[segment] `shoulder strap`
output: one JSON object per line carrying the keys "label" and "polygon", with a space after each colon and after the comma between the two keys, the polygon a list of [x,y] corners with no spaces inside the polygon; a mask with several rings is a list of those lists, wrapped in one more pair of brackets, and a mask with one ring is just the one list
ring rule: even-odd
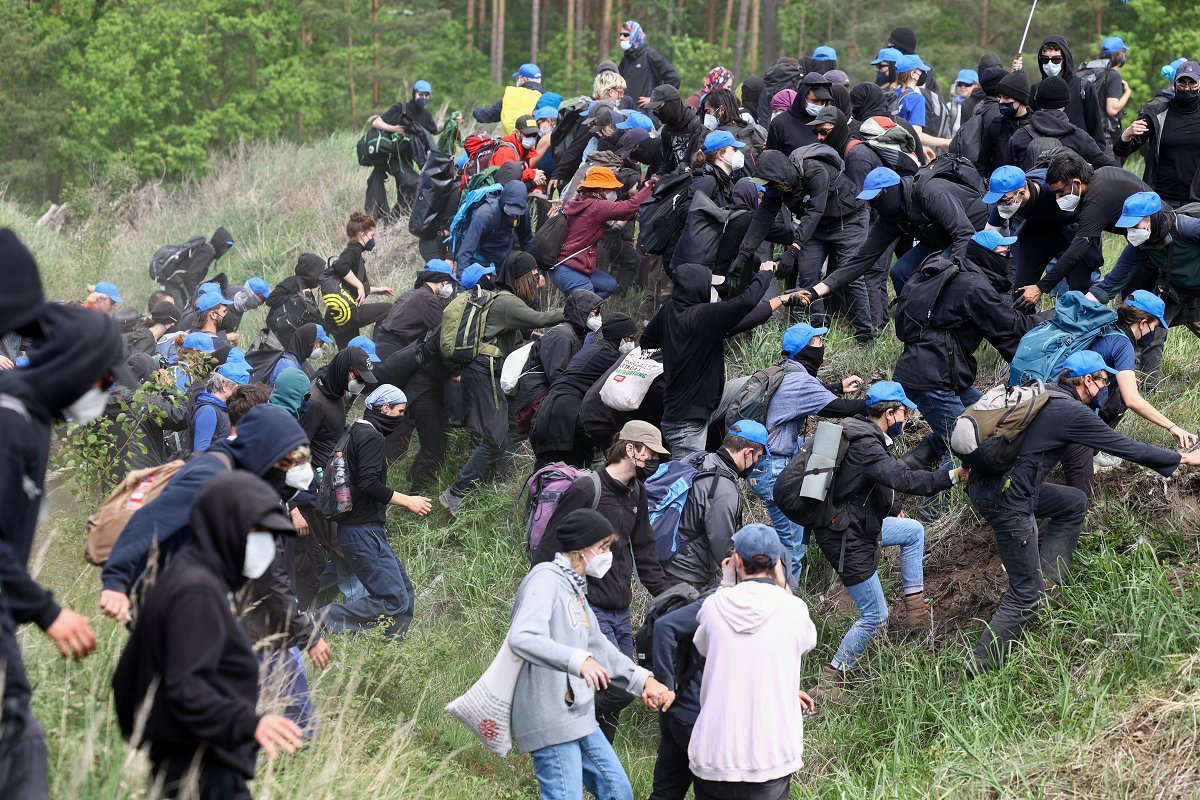
{"label": "shoulder strap", "polygon": [[227,454],[219,451],[213,451],[206,454],[215,457],[219,461],[220,461],[226,470],[232,471],[233,467],[231,459]]}
{"label": "shoulder strap", "polygon": [[26,408],[22,401],[11,395],[0,393],[0,408],[7,409],[15,412],[21,416],[27,423],[30,422],[30,417]]}
{"label": "shoulder strap", "polygon": [[594,494],[591,504],[591,508],[593,511],[597,510],[601,492],[601,481],[598,470],[594,470],[589,474],[592,482]]}

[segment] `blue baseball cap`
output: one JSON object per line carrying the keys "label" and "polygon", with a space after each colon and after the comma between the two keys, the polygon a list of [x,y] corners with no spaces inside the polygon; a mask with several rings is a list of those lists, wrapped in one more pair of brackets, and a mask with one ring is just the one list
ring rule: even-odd
{"label": "blue baseball cap", "polygon": [[1083,350],[1073,354],[1066,359],[1064,367],[1068,377],[1079,377],[1103,371],[1116,375],[1117,371],[1107,365],[1100,354],[1092,350]]}
{"label": "blue baseball cap", "polygon": [[654,131],[654,122],[646,115],[638,112],[634,112],[628,116],[626,120],[617,124],[615,127],[624,130],[638,128],[650,131]]}
{"label": "blue baseball cap", "polygon": [[866,394],[866,401],[868,405],[886,401],[898,401],[908,408],[913,409],[918,408],[906,395],[901,385],[893,381],[881,381],[872,385]]}
{"label": "blue baseball cap", "polygon": [[704,142],[704,152],[712,152],[727,147],[732,146],[739,149],[744,147],[745,145],[737,140],[730,131],[716,131],[706,136]]}
{"label": "blue baseball cap", "polygon": [[552,119],[557,120],[559,115],[557,109],[548,107],[543,107],[535,109],[532,113],[535,120]]}
{"label": "blue baseball cap", "polygon": [[1124,49],[1128,49],[1123,41],[1120,37],[1108,37],[1103,40],[1100,50],[1100,54],[1109,54]]}
{"label": "blue baseball cap", "polygon": [[1179,58],[1162,67],[1160,71],[1161,76],[1169,81],[1173,81],[1177,68],[1187,61],[1185,58]]}
{"label": "blue baseball cap", "polygon": [[877,167],[870,171],[864,180],[864,190],[857,195],[858,199],[871,199],[877,196],[885,188],[899,184],[901,179],[898,173],[888,167]]}
{"label": "blue baseball cap", "polygon": [[430,82],[423,80],[419,80],[414,83],[413,88],[414,92],[419,92],[432,93],[432,88]]}
{"label": "blue baseball cap", "polygon": [[247,280],[246,286],[254,293],[260,295],[265,299],[270,296],[270,288],[264,279],[259,277],[252,277]]}
{"label": "blue baseball cap", "polygon": [[1125,228],[1135,227],[1143,218],[1151,215],[1162,209],[1162,203],[1160,197],[1154,192],[1138,192],[1127,198],[1123,205],[1122,214],[1114,226]]}
{"label": "blue baseball cap", "polygon": [[185,348],[207,352],[213,352],[215,348],[213,342],[212,337],[206,333],[197,331],[187,334],[184,339],[181,346]]}
{"label": "blue baseball cap", "polygon": [[828,46],[819,46],[813,51],[812,59],[826,61],[837,61],[837,54],[835,48]]}
{"label": "blue baseball cap", "polygon": [[920,56],[916,54],[910,55],[902,55],[896,62],[896,67],[897,73],[905,72],[916,69],[919,69],[925,72],[929,72],[932,68],[923,61]]}
{"label": "blue baseball cap", "polygon": [[768,432],[764,425],[756,421],[743,419],[738,421],[728,429],[728,433],[734,434],[748,441],[762,445],[769,456],[771,454],[767,448]]}
{"label": "blue baseball cap", "polygon": [[744,562],[756,560],[760,555],[766,557],[767,561],[758,563],[768,563],[773,564],[781,558],[783,550],[778,535],[773,528],[762,523],[752,523],[743,527],[734,534],[732,538],[734,549]]}
{"label": "blue baseball cap", "polygon": [[878,57],[869,63],[876,65],[885,62],[889,62],[896,63],[903,55],[898,49],[892,48],[884,48],[878,51]]}
{"label": "blue baseball cap", "polygon": [[221,293],[221,288],[219,283],[215,282],[205,282],[200,285],[198,289],[198,294],[203,294],[211,292]]}
{"label": "blue baseball cap", "polygon": [[123,299],[119,295],[118,288],[113,282],[103,281],[96,284],[94,291],[97,293],[102,294],[108,297],[113,301],[117,303],[124,303]]}
{"label": "blue baseball cap", "polygon": [[485,267],[477,263],[473,263],[464,270],[460,282],[464,288],[470,289],[475,286],[484,275],[496,275],[496,268],[492,266]]}
{"label": "blue baseball cap", "polygon": [[426,264],[425,271],[443,273],[454,279],[454,273],[453,268],[450,263],[442,259],[431,259]]}
{"label": "blue baseball cap", "polygon": [[360,335],[353,338],[348,342],[347,346],[355,346],[360,348],[366,352],[369,358],[370,362],[378,363],[382,360],[376,355],[375,348],[375,343],[369,338]]}
{"label": "blue baseball cap", "polygon": [[407,398],[404,392],[392,384],[385,383],[380,385],[369,394],[365,401],[365,407],[372,409],[378,409],[384,405],[394,405],[400,403],[407,403]]}
{"label": "blue baseball cap", "polygon": [[1026,174],[1016,166],[1006,165],[998,168],[993,172],[989,180],[989,191],[982,197],[982,202],[986,204],[993,204],[997,202],[1007,193],[1023,187],[1026,183]]}
{"label": "blue baseball cap", "polygon": [[218,305],[231,305],[230,301],[218,292],[205,292],[199,298],[196,303],[197,311],[202,313],[212,309]]}
{"label": "blue baseball cap", "polygon": [[1125,300],[1126,305],[1146,312],[1155,316],[1159,321],[1163,329],[1167,331],[1168,327],[1165,317],[1165,303],[1163,299],[1145,290],[1135,290]]}
{"label": "blue baseball cap", "polygon": [[225,364],[218,368],[217,372],[226,378],[240,385],[244,385],[248,383],[250,379],[250,375],[243,362],[227,361]]}
{"label": "blue baseball cap", "polygon": [[541,80],[541,73],[538,65],[530,63],[526,63],[521,65],[517,73],[513,73],[512,77],[523,77],[528,79]]}
{"label": "blue baseball cap", "polygon": [[1005,237],[997,230],[988,228],[978,232],[971,237],[973,241],[979,244],[989,250],[994,250],[997,246],[1006,245],[1010,246],[1017,241],[1017,236]]}
{"label": "blue baseball cap", "polygon": [[226,356],[226,363],[239,363],[246,364],[246,361],[244,351],[237,347],[231,347]]}
{"label": "blue baseball cap", "polygon": [[321,324],[316,324],[316,338],[324,343],[332,343],[333,341],[331,337],[326,332]]}
{"label": "blue baseball cap", "polygon": [[825,335],[828,331],[827,327],[814,328],[810,324],[801,322],[794,325],[787,329],[783,335],[782,340],[781,351],[793,356],[805,348],[814,337]]}
{"label": "blue baseball cap", "polygon": [[979,83],[979,78],[978,73],[972,69],[963,69],[958,72],[956,79],[956,83],[966,84]]}

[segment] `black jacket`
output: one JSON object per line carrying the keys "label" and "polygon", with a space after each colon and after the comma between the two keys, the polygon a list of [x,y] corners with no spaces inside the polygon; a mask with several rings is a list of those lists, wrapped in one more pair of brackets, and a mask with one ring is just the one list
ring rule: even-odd
{"label": "black jacket", "polygon": [[[1105,105],[1100,98],[1095,84],[1080,78],[1075,72],[1073,57],[1065,37],[1058,35],[1050,35],[1045,38],[1041,46],[1052,44],[1060,49],[1063,54],[1062,70],[1059,76],[1068,83],[1068,103],[1064,111],[1071,122],[1091,136],[1097,145],[1102,151],[1108,143],[1104,131]],[[1039,84],[1034,84],[1030,92],[1030,108],[1037,112],[1037,89]],[[1043,78],[1047,77],[1043,65],[1039,64],[1039,72]]]}
{"label": "black jacket", "polygon": [[981,176],[990,176],[994,170],[1004,165],[1009,142],[1015,132],[1027,125],[1032,117],[1032,112],[1028,112],[1022,117],[1000,115],[997,102],[993,101],[988,105],[981,106],[978,110],[982,118],[982,137],[980,149],[980,160],[977,166]]}
{"label": "black jacket", "polygon": [[[972,241],[968,246],[966,257],[957,261],[936,257],[927,262],[906,285],[897,307],[897,320],[906,312],[905,301],[921,283],[957,263],[961,271],[944,286],[938,297],[927,326],[897,324],[898,335],[905,335],[904,348],[894,368],[893,379],[909,389],[962,391],[974,384],[978,368],[974,353],[985,338],[1007,363],[1011,361],[1022,336],[1053,313],[1028,316],[1014,310],[1010,299],[1012,287],[1008,275],[1010,261]],[[919,329],[919,334],[911,339],[904,333],[907,328]],[[918,316],[923,316],[924,309],[917,309]]]}
{"label": "black jacket", "polygon": [[353,272],[363,285],[365,294],[370,295],[370,283],[367,276],[364,257],[364,246],[356,241],[350,241],[338,257],[322,274],[322,291],[328,294],[330,290],[326,282],[332,278],[338,279],[343,289],[353,297],[357,295],[357,291],[344,280],[346,275]]}
{"label": "black jacket", "polygon": [[441,322],[444,308],[441,298],[426,285],[422,284],[404,293],[394,301],[386,318],[375,327],[374,340],[376,347],[376,356],[385,361],[389,356],[425,335],[430,330]]}
{"label": "black jacket", "polygon": [[657,51],[643,43],[637,47],[632,47],[624,52],[618,67],[619,74],[626,80],[625,94],[636,101],[643,97],[649,97],[654,87],[664,84],[678,88],[680,84],[680,76],[674,67]]}
{"label": "black jacket", "polygon": [[1011,134],[1003,162],[1024,169],[1032,169],[1035,165],[1025,165],[1026,151],[1032,139],[1039,137],[1056,137],[1062,145],[1071,149],[1095,168],[1121,165],[1104,151],[1103,145],[1098,146],[1092,137],[1072,123],[1061,109],[1035,111],[1027,124]]}
{"label": "black jacket", "polygon": [[386,520],[387,506],[394,492],[387,484],[387,469],[384,437],[371,423],[360,419],[350,426],[348,442],[344,453],[353,503],[353,509],[346,518],[339,521],[339,525],[383,524]]}
{"label": "black jacket", "polygon": [[760,271],[741,295],[719,303],[711,303],[711,271],[698,264],[682,264],[676,272],[673,294],[644,329],[640,341],[642,349],[663,349],[666,382],[663,419],[667,421],[707,420],[718,405],[724,388],[724,340],[743,329],[740,324],[761,300],[774,274]]}
{"label": "black jacket", "polygon": [[588,331],[587,321],[592,311],[602,303],[601,297],[585,289],[571,293],[564,303],[565,320],[544,333],[531,347],[515,398],[515,407],[520,410],[535,400],[541,398],[564,371],[582,347]]}
{"label": "black jacket", "polygon": [[[179,431],[187,429],[189,417],[185,398],[177,394],[172,388],[161,389],[150,383],[142,383],[142,397],[134,399],[138,388],[117,384],[110,393],[105,415],[113,422],[113,448],[118,454],[116,467],[122,479],[127,472],[158,466],[170,459],[163,431]],[[145,382],[157,368],[157,362],[146,354],[133,354],[126,361],[138,379]],[[116,418],[125,413],[129,419],[118,422]]]}
{"label": "black jacket", "polygon": [[[658,426],[663,418],[663,400],[666,381],[664,375],[660,375],[654,380],[638,408],[631,411],[616,411],[602,402],[600,395],[604,383],[625,359],[621,354],[613,364],[585,393],[579,409],[579,422],[583,429],[601,449],[605,449],[613,443],[618,432],[628,422],[634,420],[646,421]],[[661,361],[662,357],[660,353],[651,357]]]}
{"label": "black jacket", "polygon": [[[1124,142],[1118,135],[1113,138],[1114,154],[1122,158],[1127,158],[1136,151],[1141,151],[1145,166],[1142,180],[1151,187],[1156,187],[1157,181],[1161,134],[1168,115],[1174,115],[1182,113],[1173,107],[1170,98],[1156,97],[1139,110],[1138,118],[1146,123],[1149,129],[1146,133],[1133,136],[1129,142]],[[1193,177],[1188,201],[1200,201],[1200,170]],[[1200,115],[1200,110],[1192,113]]]}
{"label": "black jacket", "polygon": [[330,362],[317,373],[311,384],[310,403],[308,410],[301,417],[300,424],[309,440],[313,467],[324,467],[332,455],[333,448],[345,430],[347,408],[344,399],[348,387],[350,355],[349,348],[338,352]]}
{"label": "black jacket", "polygon": [[[632,601],[631,579],[636,566],[640,582],[654,597],[672,587],[658,560],[655,536],[648,519],[647,500],[644,485],[635,478],[629,486],[618,482],[603,467],[598,470],[601,482],[601,494],[596,510],[609,521],[618,540],[612,544],[613,564],[603,578],[587,577],[589,605],[616,611],[628,609]],[[532,560],[534,565],[551,559],[561,550],[556,529],[570,512],[580,508],[590,508],[594,498],[593,480],[584,476],[575,480],[562,496],[550,520]]]}
{"label": "black jacket", "polygon": [[265,573],[257,579],[249,580],[237,596],[238,619],[255,652],[272,653],[294,647],[308,651],[322,636],[309,617],[299,610],[295,584],[291,576],[295,569],[292,537],[276,534],[275,539],[275,557]]}
{"label": "black jacket", "polygon": [[276,492],[262,480],[245,471],[218,475],[196,495],[190,521],[195,543],[180,553],[162,573],[143,601],[142,612],[112,676],[113,698],[122,733],[128,739],[134,735],[142,702],[153,698],[142,737],[150,743],[150,759],[156,763],[168,758],[191,758],[201,751],[201,760],[232,768],[247,778],[253,778],[258,745],[253,736],[257,725],[258,665],[250,643],[231,609],[229,596],[246,582],[242,575],[248,530],[280,501]]}
{"label": "black jacket", "polygon": [[678,532],[682,544],[676,555],[662,567],[670,583],[688,583],[701,592],[712,587],[720,580],[721,562],[732,553],[732,537],[742,526],[744,505],[738,483],[739,477],[732,460],[722,447],[715,452],[697,456],[697,471],[710,474],[696,477],[681,511]]}
{"label": "black jacket", "polygon": [[[953,483],[949,471],[912,471],[892,454],[893,443],[873,420],[864,414],[841,421],[849,445],[843,462],[837,471],[831,491],[833,500],[838,506],[846,506],[842,517],[849,524],[843,533],[824,528],[814,529],[813,534],[825,557],[836,569],[842,564],[839,574],[845,586],[854,586],[870,578],[877,570],[881,549],[882,521],[899,512],[900,502],[896,492],[918,495],[932,495],[951,487]],[[844,562],[842,558],[843,538],[845,542]]]}
{"label": "black jacket", "polygon": [[[703,675],[703,664],[699,667],[685,685],[676,685],[676,681],[689,669],[704,658],[695,647],[693,640],[699,625],[698,614],[703,604],[712,593],[708,593],[690,604],[663,616],[654,622],[652,646],[653,671],[657,679],[676,693],[675,701],[667,712],[684,724],[693,725],[700,711],[700,693]],[[679,648],[686,648],[687,652],[681,658]]]}
{"label": "black jacket", "polygon": [[813,84],[829,84],[821,75],[815,72],[806,74],[796,91],[796,96],[791,106],[772,120],[768,124],[765,149],[778,151],[787,154],[802,146],[819,142],[814,128],[807,125],[816,117],[808,113],[806,99],[807,94]]}
{"label": "black jacket", "polygon": [[534,418],[530,438],[535,454],[574,449],[576,428],[584,395],[615,363],[620,355],[617,342],[598,338],[578,352],[548,390]]}
{"label": "black jacket", "polygon": [[682,168],[690,168],[690,160],[693,154],[701,148],[708,132],[701,119],[694,112],[679,101],[669,101],[669,104],[679,106],[675,113],[680,117],[667,122],[665,107],[658,110],[664,125],[659,130],[662,156],[655,171],[655,175],[662,176],[671,174]]}

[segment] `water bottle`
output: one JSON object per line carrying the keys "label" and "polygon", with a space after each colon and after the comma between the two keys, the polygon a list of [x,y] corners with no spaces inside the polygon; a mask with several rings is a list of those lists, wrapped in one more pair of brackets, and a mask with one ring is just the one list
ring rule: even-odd
{"label": "water bottle", "polygon": [[336,504],[338,513],[343,513],[351,511],[353,507],[346,466],[342,452],[338,451],[332,463],[333,473],[333,484],[335,492]]}
{"label": "water bottle", "polygon": [[126,509],[133,511],[140,509],[144,504],[145,495],[151,488],[155,480],[155,475],[148,475],[142,480],[137,488],[127,502]]}

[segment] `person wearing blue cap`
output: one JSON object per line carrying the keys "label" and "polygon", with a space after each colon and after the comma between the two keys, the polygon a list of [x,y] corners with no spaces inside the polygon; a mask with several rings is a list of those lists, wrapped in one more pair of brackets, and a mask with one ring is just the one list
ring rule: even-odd
{"label": "person wearing blue cap", "polygon": [[473,263],[461,272],[460,282],[463,289],[470,289],[479,284],[489,291],[495,287],[494,278],[497,272],[495,265],[485,266],[478,263]]}
{"label": "person wearing blue cap", "polygon": [[371,363],[379,363],[382,359],[375,353],[375,343],[367,337],[359,335],[350,340],[347,346],[356,346],[362,349],[366,352]]}
{"label": "person wearing blue cap", "polygon": [[310,380],[315,376],[315,370],[309,362],[320,360],[324,355],[323,344],[332,343],[332,339],[326,336],[319,325],[308,322],[297,329],[270,371],[266,382],[268,386],[273,387],[283,371],[290,368],[300,369]]}
{"label": "person wearing blue cap", "polygon": [[527,186],[520,180],[509,180],[499,194],[493,193],[472,210],[466,230],[459,244],[456,256],[457,269],[461,275],[472,262],[499,266],[509,254],[517,250],[527,253],[532,244],[531,216],[528,209],[529,193]]}
{"label": "person wearing blue cap", "polygon": [[107,281],[102,281],[88,288],[89,294],[82,306],[94,309],[104,314],[108,314],[117,304],[124,302],[120,296],[116,285]]}
{"label": "person wearing blue cap", "polygon": [[839,530],[820,526],[810,532],[857,606],[860,615],[843,638],[830,664],[823,669],[817,686],[810,692],[818,706],[828,703],[836,704],[846,700],[845,673],[854,667],[874,636],[885,630],[888,617],[887,603],[877,571],[882,547],[899,546],[903,612],[901,626],[910,631],[930,629],[931,615],[923,593],[924,527],[918,521],[898,516],[902,505],[897,493],[930,496],[967,481],[967,469],[912,470],[893,454],[894,442],[901,434],[909,409],[917,408],[899,383],[883,380],[872,385],[866,394],[867,412],[842,421],[843,435],[848,447],[828,490],[839,518]]}
{"label": "person wearing blue cap", "polygon": [[230,344],[227,333],[223,329],[223,324],[232,302],[224,297],[220,291],[203,292],[196,301],[196,310],[192,332],[198,332],[208,334],[213,341],[214,349]]}
{"label": "person wearing blue cap", "polygon": [[869,63],[877,68],[874,83],[882,87],[895,84],[897,79],[896,64],[903,55],[898,49],[888,47],[879,50],[876,58]]}
{"label": "person wearing blue cap", "polygon": [[190,450],[197,453],[205,451],[212,443],[223,440],[231,434],[231,424],[227,408],[227,401],[237,387],[249,382],[249,372],[239,365],[226,363],[208,376],[203,388],[196,396],[189,411],[188,438]]}
{"label": "person wearing blue cap", "polygon": [[413,288],[403,294],[393,302],[386,318],[377,325],[374,334],[374,344],[379,359],[384,360],[423,336],[440,323],[445,306],[453,295],[456,281],[451,263],[441,259],[434,259],[429,261],[415,279]]}
{"label": "person wearing blue cap", "polygon": [[1067,579],[1088,507],[1087,495],[1079,489],[1046,481],[1070,445],[1076,444],[1132,461],[1165,476],[1171,476],[1181,464],[1200,466],[1200,451],[1182,454],[1141,443],[1115,432],[1088,406],[1110,382],[1114,371],[1097,352],[1086,350],[1069,355],[1056,383],[1046,385],[1048,399],[1029,424],[1011,470],[1006,474],[986,474],[978,470],[971,473],[967,492],[975,506],[992,527],[998,551],[1009,581],[1008,589],[963,668],[968,679],[999,668],[1024,626],[1045,607],[1045,595]]}
{"label": "person wearing blue cap", "polygon": [[1142,153],[1144,163],[1143,181],[1171,208],[1200,199],[1200,63],[1190,59],[1179,64],[1172,79],[1173,95],[1169,97],[1157,96],[1139,110],[1138,117],[1113,140],[1114,154],[1124,159],[1136,152]]}
{"label": "person wearing blue cap", "polygon": [[818,138],[814,129],[810,124],[825,106],[832,104],[831,82],[820,72],[810,71],[805,75],[796,89],[795,97],[786,111],[773,118],[767,127],[766,149],[778,151],[786,155],[803,146],[818,143]]}
{"label": "person wearing blue cap", "polygon": [[[940,95],[934,95],[939,105],[938,109],[931,109],[925,93],[918,88],[924,75],[931,72],[932,68],[921,59],[918,54],[901,55],[895,64],[896,76],[896,85],[892,92],[896,100],[892,102],[898,117],[907,120],[918,134],[919,143],[926,148],[947,147],[951,140],[939,136],[937,120],[946,117],[945,109],[940,107]],[[930,158],[930,150],[925,155]]]}
{"label": "person wearing blue cap", "polygon": [[781,543],[789,553],[793,579],[799,579],[806,547],[804,527],[788,519],[774,502],[775,481],[796,453],[809,417],[840,418],[866,413],[865,401],[847,398],[843,395],[857,391],[864,381],[856,375],[822,385],[816,377],[824,359],[825,349],[822,338],[829,330],[801,322],[784,331],[781,342],[782,358],[778,364],[757,373],[744,383],[726,414],[726,422],[736,423],[741,409],[733,407],[762,387],[764,380],[768,388],[762,396],[760,416],[769,433],[768,448],[744,478],[752,490],[766,505],[768,514]]}
{"label": "person wearing blue cap", "polygon": [[811,58],[815,62],[824,62],[821,64],[814,64],[813,68],[823,73],[836,68],[837,56],[836,50],[833,47],[826,45],[815,47]]}
{"label": "person wearing blue cap", "polygon": [[1108,142],[1106,150],[1112,156],[1114,144],[1122,133],[1120,121],[1125,115],[1125,109],[1131,96],[1131,89],[1118,70],[1126,64],[1127,47],[1120,37],[1112,36],[1102,41],[1097,59],[1085,62],[1076,73],[1080,79],[1094,85],[1104,114],[1103,126]]}
{"label": "person wearing blue cap", "polygon": [[501,123],[502,133],[510,136],[518,127],[516,121],[519,116],[531,114],[537,102],[545,90],[542,84],[542,75],[539,65],[525,62],[512,76],[515,80],[514,84],[506,88],[502,98],[488,108],[474,107],[471,114],[476,121],[485,124]]}

